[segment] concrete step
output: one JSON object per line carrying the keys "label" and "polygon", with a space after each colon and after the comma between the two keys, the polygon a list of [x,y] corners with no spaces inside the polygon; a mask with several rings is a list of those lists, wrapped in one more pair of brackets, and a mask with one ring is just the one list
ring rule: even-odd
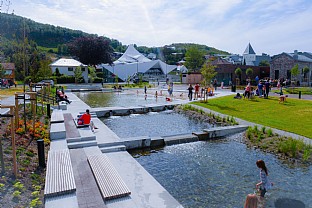
{"label": "concrete step", "polygon": [[217,127],[208,129],[204,129],[203,131],[208,133],[208,138],[214,138],[223,137],[232,134],[238,133],[244,131],[249,127],[245,125],[234,125],[236,126],[231,126]]}
{"label": "concrete step", "polygon": [[166,145],[170,145],[186,143],[192,142],[199,141],[199,139],[196,135],[190,134],[182,134],[184,135],[179,135],[169,136],[163,137],[164,139],[164,141]]}
{"label": "concrete step", "polygon": [[93,136],[86,137],[82,137],[68,138],[66,139],[67,143],[81,142],[86,141],[96,141],[96,139],[95,135]]}
{"label": "concrete step", "polygon": [[126,146],[124,145],[119,145],[115,146],[105,147],[100,148],[101,152],[104,153],[115,152],[122,151],[126,151]]}
{"label": "concrete step", "polygon": [[90,141],[84,141],[76,142],[68,143],[68,148],[71,149],[83,148],[84,147],[97,146],[97,142],[94,140]]}
{"label": "concrete step", "polygon": [[50,139],[52,140],[61,139],[65,139],[66,137],[66,133],[65,124],[63,123],[52,123],[50,127]]}
{"label": "concrete step", "polygon": [[106,143],[102,143],[98,144],[98,147],[101,148],[110,147],[115,146],[124,145],[124,142],[122,141],[118,142],[114,142]]}

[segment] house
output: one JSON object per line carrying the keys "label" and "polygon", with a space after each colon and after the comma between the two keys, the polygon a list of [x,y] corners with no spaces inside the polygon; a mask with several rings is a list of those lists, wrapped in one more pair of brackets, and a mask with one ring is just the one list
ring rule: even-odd
{"label": "house", "polygon": [[53,74],[54,72],[55,74],[56,69],[58,69],[60,73],[68,76],[73,76],[75,75],[74,72],[77,67],[81,67],[82,72],[82,76],[86,84],[87,82],[88,84],[88,66],[83,64],[80,62],[74,59],[71,59],[61,58],[55,61],[51,64],[50,65]]}
{"label": "house", "polygon": [[126,51],[118,60],[114,61],[112,65],[106,64],[102,64],[96,67],[98,68],[102,68],[104,76],[104,82],[113,82],[117,76],[119,81],[125,81],[129,78],[134,79],[139,77],[137,76],[142,76],[144,80],[148,80],[165,79],[166,75],[178,67],[175,65],[169,65],[165,63],[160,60],[152,60],[146,57],[142,54],[137,51],[134,47],[134,45],[129,45]]}
{"label": "house", "polygon": [[0,64],[3,68],[5,70],[4,77],[0,77],[1,78],[7,79],[10,84],[10,85],[14,85],[13,84],[15,80],[15,64],[13,63],[0,63]]}
{"label": "house", "polygon": [[[287,79],[291,80],[291,79],[299,81],[302,85],[308,85],[312,80],[312,53],[306,52],[299,52],[295,49],[293,53],[286,53],[284,52],[280,54],[273,56],[271,61],[270,64],[270,78],[275,79],[283,79],[283,80]],[[300,72],[296,77],[292,77],[291,73],[291,69],[297,64]],[[306,67],[310,69],[308,73],[304,73],[302,69]]]}

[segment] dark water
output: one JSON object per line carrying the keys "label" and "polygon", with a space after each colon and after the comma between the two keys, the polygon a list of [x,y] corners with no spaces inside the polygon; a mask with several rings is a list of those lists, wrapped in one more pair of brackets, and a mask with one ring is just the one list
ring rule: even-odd
{"label": "dark water", "polygon": [[305,203],[305,207],[311,207],[312,203],[312,171],[311,167],[301,167],[284,163],[271,154],[266,154],[260,151],[247,148],[245,144],[239,142],[241,135],[238,134],[229,138],[216,141],[205,141],[169,146],[141,154],[133,153],[133,155],[140,164],[164,186],[184,207],[190,207],[194,208],[205,207],[212,207],[221,208],[225,207],[234,208],[242,208],[247,194],[254,192],[254,186],[259,180],[259,170],[254,163],[259,159],[263,159],[266,163],[271,181],[275,184],[266,197],[267,201],[266,207],[276,207],[286,201],[289,206],[283,208],[292,207],[291,202],[295,200]]}
{"label": "dark water", "polygon": [[142,93],[138,94],[129,94],[126,92],[118,93],[96,92],[77,92],[79,93],[75,93],[79,98],[91,107],[93,108],[98,107],[129,107],[146,105],[151,104],[161,104],[168,103],[165,99],[165,97],[159,97],[156,99],[153,95],[149,94],[148,94],[146,98],[145,97]]}
{"label": "dark water", "polygon": [[106,119],[102,118],[102,121],[113,131],[121,138],[133,137],[140,136],[149,136],[153,137],[158,136],[165,136],[181,134],[190,134],[196,131],[201,131],[206,128],[210,128],[212,126],[208,123],[202,122],[195,120],[190,119],[186,116],[176,113],[172,111],[165,111],[161,112],[151,112],[147,114],[133,114],[129,116],[116,116],[110,117]]}

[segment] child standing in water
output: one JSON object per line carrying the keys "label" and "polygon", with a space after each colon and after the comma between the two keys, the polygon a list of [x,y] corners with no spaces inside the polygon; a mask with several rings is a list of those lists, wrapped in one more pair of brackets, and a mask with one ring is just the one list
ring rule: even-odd
{"label": "child standing in water", "polygon": [[256,188],[259,188],[261,193],[260,195],[262,198],[264,197],[267,190],[271,189],[272,185],[270,181],[269,180],[268,175],[268,171],[266,166],[263,160],[258,160],[256,163],[257,166],[260,170],[260,182],[256,184]]}

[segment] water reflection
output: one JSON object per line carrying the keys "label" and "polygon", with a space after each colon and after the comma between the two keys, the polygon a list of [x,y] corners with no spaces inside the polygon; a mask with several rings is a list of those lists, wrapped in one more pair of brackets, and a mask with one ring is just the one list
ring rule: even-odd
{"label": "water reflection", "polygon": [[280,161],[273,155],[264,153],[257,150],[247,148],[246,145],[237,141],[241,135],[238,135],[225,139],[214,141],[198,142],[164,147],[149,154],[145,153],[141,155],[137,152],[133,154],[138,162],[164,186],[184,207],[228,207],[232,208],[237,207],[242,208],[245,198],[248,193],[253,193],[255,184],[259,179],[259,171],[254,163],[259,159],[263,159],[266,163],[269,170],[270,178],[275,184],[274,188],[269,193],[267,197],[267,207],[276,207],[284,201],[276,201],[279,199],[296,199],[298,203],[302,202],[307,206],[312,204],[311,194],[312,190],[310,185],[312,181],[311,176],[312,171],[310,166],[303,168],[298,166],[294,167],[287,165]]}
{"label": "water reflection", "polygon": [[163,104],[168,103],[165,99],[165,97],[158,97],[158,99],[157,99],[152,95],[147,95],[146,97],[142,94],[129,94],[126,92],[119,93],[97,92],[79,92],[75,93],[79,98],[91,107],[93,108],[98,107],[116,107],[116,106],[120,107],[139,106],[151,104]]}
{"label": "water reflection", "polygon": [[190,134],[196,131],[200,131],[206,128],[210,128],[212,126],[208,123],[190,119],[186,116],[181,114],[176,113],[170,110],[157,113],[159,112],[151,112],[147,114],[132,114],[128,116],[116,117],[102,118],[102,121],[120,137],[123,138],[141,136],[152,136],[150,137],[159,136],[164,136],[182,134]]}

